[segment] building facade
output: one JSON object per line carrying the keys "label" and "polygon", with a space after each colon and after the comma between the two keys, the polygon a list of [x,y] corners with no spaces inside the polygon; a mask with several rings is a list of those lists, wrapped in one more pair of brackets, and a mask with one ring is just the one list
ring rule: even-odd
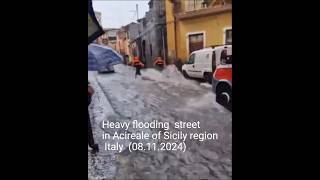
{"label": "building facade", "polygon": [[149,10],[144,17],[138,20],[138,36],[130,42],[130,46],[135,47],[134,51],[140,58],[144,63],[146,67],[153,67],[153,62],[156,57],[160,55],[166,59],[167,52],[166,49],[166,40],[167,42],[166,33],[166,28],[165,21],[166,17],[165,10],[165,1],[153,0],[149,0]]}
{"label": "building facade", "polygon": [[[125,26],[123,27],[121,27],[117,32],[116,49],[117,52],[122,55],[125,61],[129,61],[128,60],[130,52],[129,47],[129,43],[127,27]],[[124,62],[126,63],[128,62]]]}
{"label": "building facade", "polygon": [[106,33],[101,36],[102,42],[102,44],[110,47],[114,49],[115,50],[116,50],[117,36],[117,32],[120,30],[117,28],[105,28],[104,31]]}
{"label": "building facade", "polygon": [[166,12],[167,38],[168,58],[181,60],[182,62],[186,62],[191,52],[211,46],[215,45],[232,44],[232,0],[165,0]]}
{"label": "building facade", "polygon": [[136,42],[134,41],[139,35],[139,24],[133,22],[125,26],[126,31],[128,40],[128,50],[129,52],[128,57],[128,61],[132,61],[138,48],[138,46]]}

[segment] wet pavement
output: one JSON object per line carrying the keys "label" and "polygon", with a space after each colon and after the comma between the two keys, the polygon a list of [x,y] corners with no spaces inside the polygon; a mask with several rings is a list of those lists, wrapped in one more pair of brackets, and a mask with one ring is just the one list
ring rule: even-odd
{"label": "wet pavement", "polygon": [[[175,180],[179,179],[196,180],[228,180],[232,179],[231,146],[232,113],[221,106],[214,101],[215,97],[209,84],[197,82],[193,80],[187,80],[178,72],[174,66],[168,66],[168,68],[161,72],[154,69],[146,69],[142,70],[142,76],[135,79],[134,76],[135,70],[131,67],[118,64],[115,68],[116,73],[108,74],[100,74],[89,72],[88,77],[96,92],[93,97],[92,105],[89,105],[95,139],[99,145],[100,152],[95,155],[91,154],[88,147],[88,179],[113,179],[118,180],[127,179],[132,180],[139,179],[154,180],[152,179],[167,180]],[[139,151],[129,152],[128,147],[131,140],[108,140],[111,141],[117,141],[124,145],[125,150],[120,153],[116,151],[105,151],[104,146],[105,140],[102,139],[103,132],[110,133],[117,131],[121,132],[124,130],[102,129],[102,121],[107,120],[111,122],[131,122],[136,119],[140,121],[149,122],[156,120],[162,122],[168,122],[171,126],[177,121],[195,122],[200,121],[200,129],[179,129],[185,133],[193,133],[214,132],[219,135],[217,140],[198,141],[186,139],[186,152],[176,151]],[[173,140],[140,140],[146,143],[145,141],[154,143],[167,142],[173,142]],[[144,132],[151,133],[156,132],[156,129],[143,129]],[[128,129],[132,134],[138,129]],[[177,129],[171,129],[168,131],[177,131]]]}

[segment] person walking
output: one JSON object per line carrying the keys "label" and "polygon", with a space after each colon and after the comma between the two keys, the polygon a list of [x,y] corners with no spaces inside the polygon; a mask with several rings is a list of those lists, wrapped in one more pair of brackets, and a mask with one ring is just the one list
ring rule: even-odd
{"label": "person walking", "polygon": [[142,67],[143,69],[144,65],[140,60],[138,56],[135,56],[133,60],[133,65],[136,69],[135,78],[139,75],[141,76],[141,71],[140,71]]}
{"label": "person walking", "polygon": [[[91,123],[90,118],[89,109],[88,107],[88,112],[87,116],[88,122],[88,144],[91,149],[92,147],[92,153],[95,153],[99,151],[98,144],[95,144],[93,135]],[[88,81],[88,106],[89,106],[91,102],[92,96],[94,94],[94,90],[90,85]]]}

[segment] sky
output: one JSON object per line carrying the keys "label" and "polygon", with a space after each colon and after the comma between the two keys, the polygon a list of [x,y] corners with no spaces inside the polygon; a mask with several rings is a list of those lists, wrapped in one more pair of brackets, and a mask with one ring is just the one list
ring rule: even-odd
{"label": "sky", "polygon": [[138,10],[139,18],[145,17],[145,13],[149,10],[149,8],[148,4],[149,0],[93,0],[93,7],[95,11],[101,12],[101,18],[103,28],[119,28],[132,22],[136,22],[137,18],[137,14],[135,13],[136,9],[136,4],[138,4]]}

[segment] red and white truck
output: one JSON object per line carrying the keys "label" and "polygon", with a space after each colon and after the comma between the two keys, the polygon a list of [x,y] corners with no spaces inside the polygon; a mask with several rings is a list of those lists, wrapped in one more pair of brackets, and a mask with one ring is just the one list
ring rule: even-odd
{"label": "red and white truck", "polygon": [[232,47],[225,47],[225,49],[221,51],[220,59],[220,63],[216,68],[213,74],[212,83],[213,90],[216,95],[216,101],[220,104],[224,106],[228,109],[232,111]]}

